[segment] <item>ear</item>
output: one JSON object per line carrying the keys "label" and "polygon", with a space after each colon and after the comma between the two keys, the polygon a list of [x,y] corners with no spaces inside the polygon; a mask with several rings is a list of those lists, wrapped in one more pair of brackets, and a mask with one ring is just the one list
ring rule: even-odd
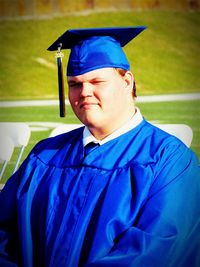
{"label": "ear", "polygon": [[124,76],[124,79],[126,88],[132,92],[134,80],[134,77],[131,71],[127,71]]}

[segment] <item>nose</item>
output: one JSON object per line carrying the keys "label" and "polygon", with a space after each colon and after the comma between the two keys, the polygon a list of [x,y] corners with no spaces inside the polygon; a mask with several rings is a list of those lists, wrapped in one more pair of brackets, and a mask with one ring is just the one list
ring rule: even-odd
{"label": "nose", "polygon": [[93,94],[93,87],[91,83],[86,82],[82,84],[82,87],[80,93],[81,96],[84,97],[92,96]]}

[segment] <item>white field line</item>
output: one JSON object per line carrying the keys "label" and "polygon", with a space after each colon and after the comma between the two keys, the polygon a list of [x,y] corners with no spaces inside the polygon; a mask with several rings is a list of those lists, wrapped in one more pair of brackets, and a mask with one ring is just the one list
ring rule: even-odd
{"label": "white field line", "polygon": [[[56,106],[60,103],[59,102],[58,100],[20,100],[18,101],[0,101],[0,107],[18,107],[35,106]],[[66,102],[67,106],[69,103],[67,100]]]}
{"label": "white field line", "polygon": [[[181,101],[196,100],[200,100],[200,93],[193,93],[189,94],[173,94],[165,95],[145,96],[138,96],[136,102],[140,103],[151,102],[157,102],[176,101]],[[0,101],[0,107],[16,107],[35,106],[56,106],[59,104],[58,100],[21,100],[17,101]],[[66,105],[69,105],[69,101],[67,100],[65,101]]]}
{"label": "white field line", "polygon": [[40,64],[44,66],[52,69],[56,69],[56,67],[57,69],[56,64],[53,63],[48,61],[45,59],[43,58],[37,57],[32,59],[34,60]]}
{"label": "white field line", "polygon": [[174,101],[181,101],[196,100],[200,100],[200,93],[189,93],[187,94],[174,94],[164,95],[146,96],[140,96],[137,98],[137,102],[157,102]]}

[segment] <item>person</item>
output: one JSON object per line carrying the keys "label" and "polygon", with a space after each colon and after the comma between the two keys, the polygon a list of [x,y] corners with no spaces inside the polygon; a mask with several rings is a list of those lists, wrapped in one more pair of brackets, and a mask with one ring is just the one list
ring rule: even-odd
{"label": "person", "polygon": [[85,126],[41,141],[35,146],[18,170],[7,182],[0,195],[0,266],[47,267],[101,267],[109,266],[130,267],[199,267],[200,192],[199,162],[194,152],[175,137],[154,126],[145,120],[136,104],[136,90],[134,77],[130,69],[130,65],[122,47],[142,31],[144,27],[126,27],[124,28],[81,29],[67,31],[49,48],[54,51],[60,42],[63,48],[71,49],[67,69],[67,78],[69,89],[69,100],[75,114]]}

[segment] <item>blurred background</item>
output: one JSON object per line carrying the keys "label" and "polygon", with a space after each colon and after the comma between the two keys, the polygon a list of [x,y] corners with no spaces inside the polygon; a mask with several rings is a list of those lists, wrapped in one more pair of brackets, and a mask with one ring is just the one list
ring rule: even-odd
{"label": "blurred background", "polygon": [[[67,106],[67,118],[59,118],[58,103],[47,105],[38,104],[36,107],[29,102],[19,106],[16,101],[33,100],[56,100],[58,96],[57,81],[57,73],[55,53],[46,50],[62,33],[69,29],[79,28],[135,26],[144,25],[148,28],[124,48],[131,65],[131,69],[135,75],[138,99],[144,96],[154,96],[159,95],[163,96],[162,102],[148,102],[138,101],[138,105],[147,120],[160,123],[184,123],[192,127],[194,135],[191,148],[200,157],[200,68],[200,58],[199,54],[200,40],[200,18],[199,14],[200,6],[200,0],[114,0],[79,0],[75,1],[63,0],[0,0],[0,28],[1,32],[0,47],[1,54],[0,67],[0,121],[26,122],[31,128],[31,138],[23,156],[22,161],[32,148],[39,140],[48,137],[54,126],[60,123],[77,123],[78,121],[72,112],[70,106]],[[192,99],[185,96],[185,100],[164,101],[164,95],[192,94]],[[64,53],[63,65],[65,70],[69,53],[66,49]],[[10,174],[9,169],[2,180],[5,181]],[[15,162],[15,154],[10,164],[11,165]],[[67,86],[65,78],[65,88],[67,97]]]}
{"label": "blurred background", "polygon": [[[200,39],[199,28],[199,14],[200,0],[144,0],[140,1],[134,0],[79,0],[75,1],[63,0],[0,0],[1,36],[0,48],[1,53],[0,100],[15,99],[57,98],[57,90],[56,63],[54,53],[47,51],[48,46],[60,35],[65,31],[71,28],[126,26],[144,25],[149,28],[124,48],[129,59],[136,78],[138,93],[142,95],[193,92],[199,91],[200,78],[199,71],[200,64],[199,55],[199,43]],[[65,62],[66,64],[69,51],[65,51]]]}

